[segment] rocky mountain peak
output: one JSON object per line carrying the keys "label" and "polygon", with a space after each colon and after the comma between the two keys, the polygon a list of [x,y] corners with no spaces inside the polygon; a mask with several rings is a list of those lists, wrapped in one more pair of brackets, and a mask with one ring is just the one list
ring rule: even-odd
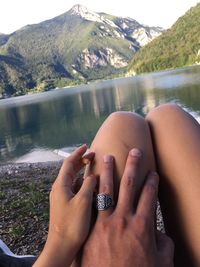
{"label": "rocky mountain peak", "polygon": [[76,11],[76,14],[87,13],[88,12],[88,8],[82,5],[78,4],[74,5],[71,9],[71,11],[75,13]]}
{"label": "rocky mountain peak", "polygon": [[[38,24],[30,25],[24,27],[16,31],[10,35],[0,35],[0,93],[2,92],[10,95],[17,94],[22,94],[28,90],[35,88],[40,91],[57,87],[80,83],[83,81],[89,81],[108,77],[122,72],[132,58],[136,51],[149,42],[156,36],[162,32],[153,27],[145,27],[135,20],[92,11],[86,7],[81,5],[75,5],[68,11],[56,17]],[[84,39],[84,43],[80,41]]]}
{"label": "rocky mountain peak", "polygon": [[102,22],[101,17],[99,14],[94,12],[90,10],[86,7],[82,5],[78,4],[76,5],[74,5],[70,11],[71,14],[74,15],[78,16],[84,19],[92,21]]}

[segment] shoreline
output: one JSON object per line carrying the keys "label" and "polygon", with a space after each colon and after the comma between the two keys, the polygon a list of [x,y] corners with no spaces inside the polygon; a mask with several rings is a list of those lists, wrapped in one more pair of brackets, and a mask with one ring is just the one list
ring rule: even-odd
{"label": "shoreline", "polygon": [[61,166],[63,160],[56,160],[58,161],[54,161],[36,162],[11,162],[0,164],[0,180],[2,177],[2,175],[6,174],[10,175],[14,173],[15,172],[21,170],[23,172],[27,172],[31,170],[31,169],[35,169],[37,170],[39,168],[45,169],[50,167],[50,168],[54,167],[56,168]]}
{"label": "shoreline", "polygon": [[[49,162],[4,164],[0,166],[0,203],[1,201],[0,210],[0,239],[2,239],[14,253],[23,255],[26,254],[38,256],[42,249],[45,243],[48,231],[49,211],[49,192],[62,164],[62,161],[53,161]],[[162,231],[164,231],[164,227],[160,207],[157,210],[157,228]]]}

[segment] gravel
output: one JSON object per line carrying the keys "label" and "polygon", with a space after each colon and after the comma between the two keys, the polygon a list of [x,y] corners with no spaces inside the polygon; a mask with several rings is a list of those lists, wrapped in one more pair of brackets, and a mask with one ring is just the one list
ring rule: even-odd
{"label": "gravel", "polygon": [[[0,237],[9,247],[14,253],[22,255],[27,254],[37,256],[43,248],[47,235],[48,229],[49,207],[49,194],[52,184],[56,177],[61,166],[62,162],[31,163],[25,163],[4,165],[0,165]],[[160,209],[158,204],[157,215],[157,228],[162,231],[164,231],[164,227]]]}
{"label": "gravel", "polygon": [[41,250],[42,249],[46,239],[48,228],[48,217],[49,209],[48,198],[52,183],[57,175],[62,162],[51,162],[49,163],[29,163],[9,165],[0,166],[0,237],[9,247],[15,254],[25,254],[38,255]]}

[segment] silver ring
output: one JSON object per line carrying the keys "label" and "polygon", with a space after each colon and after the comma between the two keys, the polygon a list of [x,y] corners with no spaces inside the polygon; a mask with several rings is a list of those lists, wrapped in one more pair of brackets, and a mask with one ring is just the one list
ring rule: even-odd
{"label": "silver ring", "polygon": [[103,193],[101,193],[97,195],[96,200],[96,206],[97,210],[105,210],[112,206],[113,204],[113,200],[111,196],[107,194]]}

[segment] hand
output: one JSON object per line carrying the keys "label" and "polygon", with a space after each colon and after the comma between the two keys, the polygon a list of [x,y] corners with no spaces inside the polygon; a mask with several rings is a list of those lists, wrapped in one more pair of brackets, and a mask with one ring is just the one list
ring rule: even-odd
{"label": "hand", "polygon": [[96,184],[96,180],[95,176],[91,175],[85,179],[79,191],[75,196],[72,190],[72,183],[78,171],[89,161],[94,157],[94,152],[89,153],[83,157],[83,155],[86,151],[87,147],[83,145],[74,152],[64,162],[57,178],[52,187],[52,190],[50,194],[50,219],[48,237],[43,251],[33,267],[43,266],[41,267],[54,267],[70,266],[77,253],[86,239],[89,231],[91,216],[93,193]]}
{"label": "hand", "polygon": [[[159,233],[155,234],[155,214],[157,198],[158,184],[158,176],[155,172],[149,174],[143,188],[138,201],[135,187],[136,182],[141,167],[140,162],[141,153],[136,148],[129,152],[123,176],[121,180],[119,195],[117,204],[115,209],[111,208],[103,211],[99,211],[96,223],[90,236],[84,247],[82,259],[82,267],[100,267],[104,266],[109,267],[169,267],[173,266],[173,244],[170,238],[163,234]],[[111,156],[106,156],[104,166],[100,178],[100,188],[99,192],[113,195],[113,164]]]}

